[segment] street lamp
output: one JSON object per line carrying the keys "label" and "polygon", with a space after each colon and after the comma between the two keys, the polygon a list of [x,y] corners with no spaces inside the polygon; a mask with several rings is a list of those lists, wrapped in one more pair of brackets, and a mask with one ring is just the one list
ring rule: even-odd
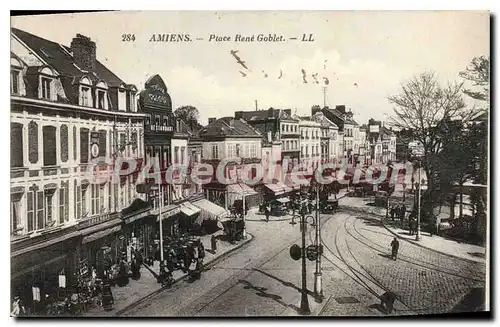
{"label": "street lamp", "polygon": [[313,216],[306,216],[307,212],[307,207],[305,204],[305,200],[302,200],[302,193],[301,191],[300,204],[300,209],[299,211],[300,215],[294,215],[290,224],[294,225],[296,224],[295,219],[296,217],[300,219],[300,223],[302,235],[301,257],[302,261],[302,278],[301,297],[300,314],[304,315],[308,315],[311,313],[310,309],[307,295],[306,262],[306,247],[305,243],[306,239],[306,229],[309,219],[311,220],[310,225],[317,228],[318,227]]}
{"label": "street lamp", "polygon": [[314,286],[315,294],[315,298],[317,302],[321,303],[324,297],[322,287],[322,283],[321,260],[321,239],[320,208],[320,184],[317,184],[316,191],[317,192],[316,197],[316,236],[315,243],[317,251],[318,251],[316,261],[315,282]]}

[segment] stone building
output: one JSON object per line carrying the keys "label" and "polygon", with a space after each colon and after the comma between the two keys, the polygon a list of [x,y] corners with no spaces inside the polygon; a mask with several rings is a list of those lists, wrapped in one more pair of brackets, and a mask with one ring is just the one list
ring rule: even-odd
{"label": "stone building", "polygon": [[[68,284],[74,284],[82,272],[91,265],[101,270],[100,257],[106,252],[114,258],[127,248],[127,238],[120,236],[122,223],[120,212],[138,198],[135,187],[139,172],[133,171],[113,180],[117,159],[122,158],[140,163],[143,156],[144,115],[136,110],[136,87],[123,81],[97,60],[97,46],[90,38],[77,34],[69,47],[39,37],[21,30],[11,28],[11,263],[12,290],[21,296],[25,303],[33,303],[32,287],[36,287],[43,293],[49,290],[58,274],[64,273]],[[95,158],[103,159],[97,167],[92,164]]]}

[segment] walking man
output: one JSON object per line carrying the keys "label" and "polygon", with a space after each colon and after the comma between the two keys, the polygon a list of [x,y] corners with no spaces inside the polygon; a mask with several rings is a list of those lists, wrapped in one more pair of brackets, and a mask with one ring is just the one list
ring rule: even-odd
{"label": "walking man", "polygon": [[270,213],[269,206],[266,205],[265,209],[266,221],[269,222]]}
{"label": "walking man", "polygon": [[397,259],[397,255],[399,248],[399,242],[395,236],[392,242],[391,241],[391,246],[392,250],[391,259],[395,260]]}

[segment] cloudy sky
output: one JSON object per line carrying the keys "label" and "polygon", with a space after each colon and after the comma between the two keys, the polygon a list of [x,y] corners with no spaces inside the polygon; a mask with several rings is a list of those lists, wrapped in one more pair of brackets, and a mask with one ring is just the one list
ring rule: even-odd
{"label": "cloudy sky", "polygon": [[[69,45],[76,33],[85,34],[97,43],[97,58],[126,82],[135,84],[141,90],[148,77],[157,73],[162,76],[172,97],[174,108],[184,105],[194,105],[200,110],[202,123],[206,123],[208,117],[232,116],[235,110],[253,110],[257,99],[259,109],[276,108],[290,108],[300,114],[309,114],[311,105],[323,103],[323,83],[315,84],[309,74],[318,72],[318,77],[327,76],[330,81],[327,91],[327,104],[331,106],[343,104],[352,109],[358,122],[365,123],[369,118],[384,119],[384,114],[391,114],[392,109],[386,98],[399,90],[400,84],[415,74],[428,70],[436,71],[442,82],[459,79],[458,72],[464,69],[474,56],[489,55],[489,14],[478,12],[327,12],[159,12],[113,12],[20,17],[12,17],[11,25],[50,40]],[[287,41],[270,43],[262,42],[243,43],[233,41],[236,34],[248,36],[271,33],[284,36]],[[150,42],[151,36],[160,33],[190,34],[193,42]],[[240,73],[241,68],[230,54],[230,50],[237,50],[251,71],[245,78]],[[207,42],[210,34],[232,37],[228,42]],[[135,42],[121,42],[124,33],[135,34]],[[313,34],[314,42],[299,42],[303,34]],[[301,69],[306,70],[308,83],[303,84]],[[281,70],[284,76],[278,80]],[[298,40],[287,40],[297,36]]]}

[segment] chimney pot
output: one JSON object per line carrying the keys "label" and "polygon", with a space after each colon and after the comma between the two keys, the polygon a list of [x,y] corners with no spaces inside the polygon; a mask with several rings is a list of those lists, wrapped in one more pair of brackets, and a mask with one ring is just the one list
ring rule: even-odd
{"label": "chimney pot", "polygon": [[88,37],[84,36],[78,33],[71,43],[71,49],[73,56],[75,64],[83,70],[92,71],[95,69],[96,59],[96,44]]}

